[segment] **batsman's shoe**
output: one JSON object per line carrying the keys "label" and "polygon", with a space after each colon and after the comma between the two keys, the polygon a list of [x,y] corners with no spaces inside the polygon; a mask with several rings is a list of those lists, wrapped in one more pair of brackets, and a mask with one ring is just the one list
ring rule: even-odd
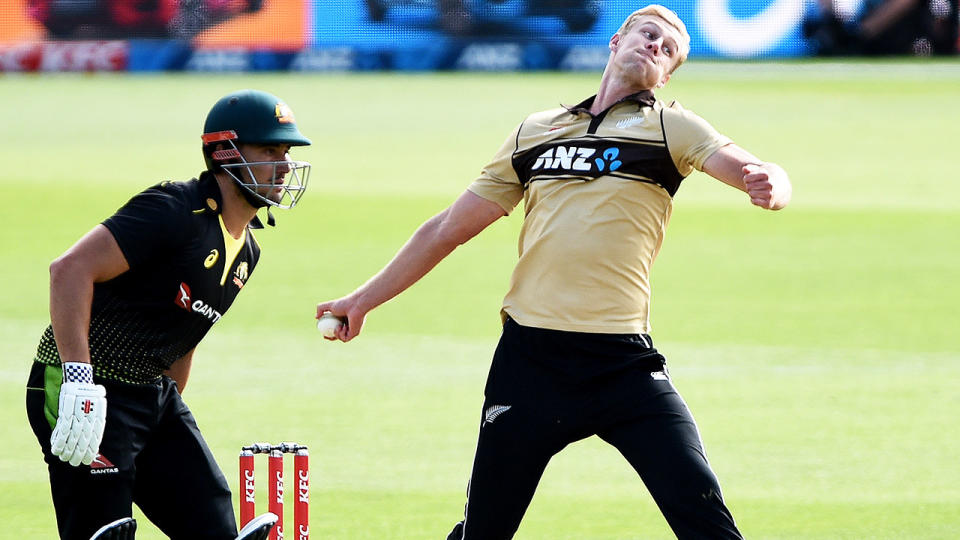
{"label": "batsman's shoe", "polygon": [[245,526],[240,531],[236,540],[266,540],[270,532],[279,519],[278,515],[268,512],[254,518]]}
{"label": "batsman's shoe", "polygon": [[106,414],[106,394],[104,386],[93,384],[91,365],[82,363],[64,363],[63,368],[64,380],[60,389],[57,423],[51,435],[51,452],[62,460],[76,467],[80,464],[89,465],[97,455],[104,431]]}
{"label": "batsman's shoe", "polygon": [[90,540],[134,540],[135,536],[135,532],[137,527],[135,519],[131,517],[127,517],[116,520],[102,527],[91,536]]}

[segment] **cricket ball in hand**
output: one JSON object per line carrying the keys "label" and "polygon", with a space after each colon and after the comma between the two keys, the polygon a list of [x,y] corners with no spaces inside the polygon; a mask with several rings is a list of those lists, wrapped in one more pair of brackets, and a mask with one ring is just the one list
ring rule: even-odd
{"label": "cricket ball in hand", "polygon": [[343,324],[340,318],[339,318],[328,311],[323,313],[317,322],[317,328],[325,338],[334,338],[337,332]]}

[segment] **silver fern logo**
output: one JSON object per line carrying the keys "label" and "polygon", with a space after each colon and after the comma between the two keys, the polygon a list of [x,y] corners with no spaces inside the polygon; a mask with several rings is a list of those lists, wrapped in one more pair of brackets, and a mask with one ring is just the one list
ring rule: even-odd
{"label": "silver fern logo", "polygon": [[621,120],[617,122],[616,126],[621,129],[625,129],[632,126],[641,124],[645,121],[643,116],[633,116],[633,117],[626,119]]}
{"label": "silver fern logo", "polygon": [[491,423],[499,416],[511,408],[511,405],[492,405],[486,409],[485,416],[484,425]]}

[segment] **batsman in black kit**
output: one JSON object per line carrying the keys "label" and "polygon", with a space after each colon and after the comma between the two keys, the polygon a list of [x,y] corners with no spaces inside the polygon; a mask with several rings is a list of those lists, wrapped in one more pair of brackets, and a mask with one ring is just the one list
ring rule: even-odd
{"label": "batsman in black kit", "polygon": [[[270,207],[293,208],[307,187],[310,163],[290,160],[291,147],[311,144],[300,132],[290,108],[278,98],[263,91],[243,90],[222,97],[207,114],[202,139],[207,171],[186,182],[164,182],[144,190],[74,244],[50,265],[50,324],[44,332],[28,379],[26,411],[47,463],[60,538],[86,540],[107,524],[132,516],[132,502],[166,535],[174,539],[234,540],[238,535],[229,486],[181,396],[188,378],[196,345],[232,304],[256,267],[261,251],[251,229],[263,228],[256,212],[267,206],[268,223],[274,224]],[[276,520],[268,516],[252,531],[241,531],[241,538],[263,538]]]}

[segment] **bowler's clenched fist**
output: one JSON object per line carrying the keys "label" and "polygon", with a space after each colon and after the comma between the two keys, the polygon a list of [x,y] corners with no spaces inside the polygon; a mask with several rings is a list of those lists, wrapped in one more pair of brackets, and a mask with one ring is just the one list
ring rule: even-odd
{"label": "bowler's clenched fist", "polygon": [[751,203],[764,209],[778,210],[786,206],[791,196],[791,188],[785,171],[777,165],[772,163],[764,163],[762,164],[748,164],[742,167],[743,180],[747,193],[750,197]]}

